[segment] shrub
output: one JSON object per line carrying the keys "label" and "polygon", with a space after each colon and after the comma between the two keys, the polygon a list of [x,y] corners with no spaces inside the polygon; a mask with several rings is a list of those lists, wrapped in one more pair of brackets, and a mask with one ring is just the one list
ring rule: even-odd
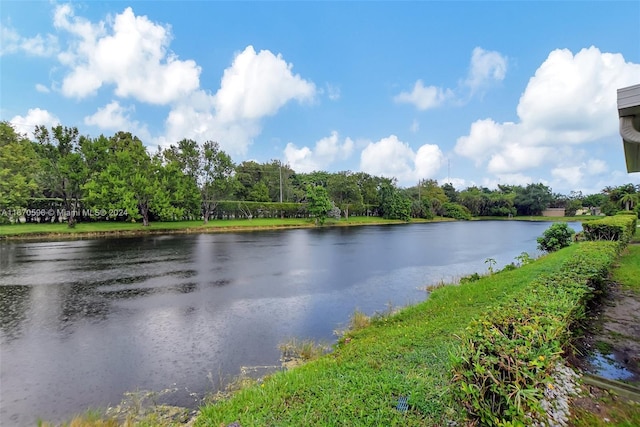
{"label": "shrub", "polygon": [[581,244],[576,253],[555,272],[551,272],[533,281],[511,300],[487,312],[468,327],[459,352],[453,355],[453,369],[454,395],[468,411],[471,417],[483,425],[535,425],[550,415],[540,403],[544,396],[545,389],[554,386],[554,373],[571,336],[571,326],[584,317],[586,304],[593,294],[593,289],[602,285],[617,254],[618,244],[606,242],[586,242]]}
{"label": "shrub", "polygon": [[538,249],[548,252],[552,252],[568,246],[572,243],[575,231],[569,227],[566,223],[555,223],[550,227],[544,231],[543,236],[537,238],[538,245]]}
{"label": "shrub", "polygon": [[627,244],[636,231],[637,219],[634,215],[623,214],[583,223],[584,237],[589,241],[599,240],[619,241],[623,246]]}
{"label": "shrub", "polygon": [[443,204],[443,208],[444,212],[443,216],[460,220],[470,220],[472,217],[470,211],[465,206],[455,203],[448,202]]}

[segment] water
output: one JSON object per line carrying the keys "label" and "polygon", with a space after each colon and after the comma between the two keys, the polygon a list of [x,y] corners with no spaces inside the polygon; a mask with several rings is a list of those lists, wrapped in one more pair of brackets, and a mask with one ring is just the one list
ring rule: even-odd
{"label": "water", "polygon": [[333,330],[344,327],[355,308],[369,314],[386,309],[388,305],[401,306],[426,299],[425,285],[457,279],[460,275],[487,271],[486,258],[494,258],[499,269],[524,251],[535,255],[536,240],[550,223],[492,221],[249,232],[223,234],[179,235],[55,242],[0,242],[0,426],[33,425],[38,417],[54,422],[67,420],[72,414],[119,403],[125,391],[175,389],[167,398],[167,403],[195,407],[203,395],[239,373],[242,366],[266,366],[279,364],[278,344],[291,337],[334,341]]}

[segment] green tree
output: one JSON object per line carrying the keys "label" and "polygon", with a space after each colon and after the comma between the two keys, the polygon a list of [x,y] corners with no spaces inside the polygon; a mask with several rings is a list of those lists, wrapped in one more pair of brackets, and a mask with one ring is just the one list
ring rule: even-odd
{"label": "green tree", "polygon": [[164,166],[162,170],[162,191],[168,199],[167,203],[169,207],[162,216],[164,220],[169,216],[192,219],[201,217],[202,205],[202,197],[198,184],[198,180],[201,173],[202,153],[197,142],[184,138],[175,145],[171,145],[161,153]]}
{"label": "green tree", "polygon": [[364,172],[358,172],[353,174],[354,179],[362,197],[362,203],[369,208],[367,209],[380,205],[380,198],[379,189],[383,182],[392,182],[385,178],[373,176]]}
{"label": "green tree", "polygon": [[575,231],[568,226],[567,223],[555,223],[550,227],[544,231],[543,235],[537,238],[538,248],[540,250],[548,252],[553,252],[570,245],[572,242]]}
{"label": "green tree", "polygon": [[449,201],[456,203],[458,202],[458,192],[455,188],[451,183],[446,183],[441,186],[443,190]]}
{"label": "green tree", "polygon": [[457,203],[446,202],[443,206],[444,211],[443,216],[455,219],[462,220],[471,220],[472,216],[468,209],[464,206]]}
{"label": "green tree", "polygon": [[593,194],[585,196],[582,200],[582,202],[583,206],[588,207],[600,207],[604,204],[607,199],[607,195],[602,193],[597,193],[599,194]]}
{"label": "green tree", "polygon": [[[107,152],[99,155],[108,159],[108,165],[103,170],[95,172],[84,187],[87,193],[86,200],[93,210],[106,212],[111,218],[121,218],[124,214],[133,219],[142,219],[144,226],[149,226],[150,211],[162,212],[166,207],[168,199],[161,194],[160,175],[161,165],[157,158],[152,160],[141,140],[127,132],[117,132],[109,141]],[[93,147],[97,150],[105,147]],[[97,143],[103,142],[98,139]]]}
{"label": "green tree", "polygon": [[391,183],[386,182],[381,185],[380,192],[380,207],[379,209],[383,217],[389,219],[400,219],[406,221],[410,221],[411,217],[411,208],[412,206],[410,198],[400,191],[399,191],[397,187]]}
{"label": "green tree", "polygon": [[76,214],[79,210],[81,199],[83,195],[83,188],[88,176],[88,170],[81,154],[78,141],[79,135],[78,129],[74,127],[65,127],[58,125],[49,130],[44,126],[36,126],[34,134],[36,139],[39,143],[38,150],[41,160],[41,169],[40,180],[46,196],[51,197],[60,197],[63,201],[68,226],[73,227],[76,222]]}
{"label": "green tree", "polygon": [[442,216],[444,212],[443,205],[449,200],[442,187],[439,186],[436,180],[428,179],[430,180],[422,180],[419,185],[420,200],[425,199],[429,200],[433,214],[436,215]]}
{"label": "green tree", "polygon": [[514,200],[514,204],[519,215],[540,215],[549,205],[553,199],[553,196],[550,188],[542,183],[538,183],[536,184],[530,184],[525,188],[520,187],[516,191],[516,196]]}
{"label": "green tree", "polygon": [[36,179],[37,167],[37,156],[32,143],[26,138],[18,134],[9,123],[2,121],[0,125],[0,211],[26,208],[28,199],[38,188]]}
{"label": "green tree", "polygon": [[199,186],[202,198],[204,223],[206,224],[210,216],[216,208],[218,203],[231,195],[236,187],[234,180],[235,166],[229,155],[222,150],[217,142],[208,141],[203,144],[202,151],[202,170],[200,176]]}
{"label": "green tree", "polygon": [[357,183],[356,176],[350,172],[346,171],[329,175],[327,185],[329,194],[331,198],[344,213],[346,219],[348,220],[350,206],[355,205],[362,205],[363,198]]}
{"label": "green tree", "polygon": [[323,186],[307,184],[306,197],[308,205],[308,210],[315,219],[316,225],[322,225],[326,219],[328,214],[332,210],[333,206],[327,191]]}

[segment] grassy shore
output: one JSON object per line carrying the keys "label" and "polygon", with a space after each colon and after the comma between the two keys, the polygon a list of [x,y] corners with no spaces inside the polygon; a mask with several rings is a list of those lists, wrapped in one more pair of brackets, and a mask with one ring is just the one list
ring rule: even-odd
{"label": "grassy shore", "polygon": [[[0,239],[19,238],[76,238],[100,236],[136,235],[174,233],[195,233],[262,230],[267,229],[305,228],[316,227],[313,219],[289,218],[260,218],[254,219],[212,220],[205,225],[201,220],[195,221],[153,222],[146,228],[139,222],[93,222],[79,223],[73,228],[69,228],[66,223],[33,223],[0,225]],[[343,219],[339,220],[328,219],[323,226],[347,226],[393,224],[400,224],[405,222],[397,220],[389,220],[377,217],[352,217],[347,220]],[[414,222],[426,222],[423,220],[414,220]],[[436,219],[435,222],[449,219]]]}
{"label": "grassy shore", "polygon": [[[446,425],[447,421],[460,420],[465,413],[452,398],[450,388],[452,361],[449,355],[471,320],[512,296],[544,272],[554,271],[573,254],[578,244],[569,248],[546,256],[533,263],[516,270],[503,272],[485,277],[478,281],[457,286],[447,286],[436,289],[425,302],[404,309],[394,315],[383,315],[373,319],[369,327],[350,333],[339,341],[332,353],[292,370],[276,374],[253,386],[237,392],[232,398],[204,407],[195,426],[211,426],[228,425],[236,421],[242,426],[260,425],[264,426],[397,425],[407,426]],[[403,412],[396,408],[400,397],[408,397],[409,410]]]}
{"label": "grassy shore", "polygon": [[[613,393],[598,389],[590,388],[573,404],[570,425],[574,427],[625,427],[640,426],[640,403],[635,403],[620,397]],[[628,293],[627,299],[634,294],[636,300],[640,301],[640,244],[640,232],[636,232],[632,239],[631,244],[623,252],[611,275],[612,280],[620,285],[623,290]],[[633,335],[633,339],[640,339],[630,327],[628,335]],[[613,304],[610,300],[607,304]],[[616,340],[621,338],[616,336]]]}
{"label": "grassy shore", "polygon": [[[91,237],[116,236],[129,236],[153,234],[194,233],[266,230],[271,229],[308,228],[316,227],[313,219],[303,218],[258,218],[252,219],[212,220],[206,225],[200,220],[194,221],[153,222],[146,228],[139,222],[87,222],[77,223],[74,228],[69,228],[66,223],[28,223],[0,225],[0,240],[17,239],[71,239]],[[378,217],[351,217],[347,220],[326,219],[324,227],[371,225],[404,224],[402,220],[390,220]],[[530,221],[582,221],[602,218],[593,216],[569,217],[554,217],[528,216],[511,218],[501,217],[481,217],[474,220],[507,220]],[[432,220],[412,219],[411,223],[452,221],[450,218],[438,217]]]}

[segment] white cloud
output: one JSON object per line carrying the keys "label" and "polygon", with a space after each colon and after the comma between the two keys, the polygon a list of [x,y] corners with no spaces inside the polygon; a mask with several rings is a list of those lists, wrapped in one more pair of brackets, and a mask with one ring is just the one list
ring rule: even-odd
{"label": "white cloud", "polygon": [[95,126],[102,129],[117,131],[134,131],[138,126],[137,122],[133,122],[130,117],[130,112],[134,112],[135,108],[132,106],[126,108],[122,107],[118,101],[113,101],[103,107],[98,109],[93,115],[84,117],[84,122],[86,125]]}
{"label": "white cloud", "polygon": [[47,86],[38,83],[38,84],[35,85],[35,89],[39,92],[44,93],[49,93],[50,91],[50,90]]}
{"label": "white cloud", "polygon": [[462,190],[469,187],[470,186],[474,185],[473,181],[467,181],[467,180],[463,178],[451,177],[445,177],[441,179],[440,178],[439,183],[442,185],[448,183],[449,183],[455,188],[458,190]]}
{"label": "white cloud", "polygon": [[552,148],[541,146],[528,146],[517,143],[512,143],[502,148],[500,152],[494,153],[488,163],[488,171],[496,174],[515,173],[524,170],[540,166],[543,162],[553,160]]}
{"label": "white cloud", "polygon": [[617,116],[616,107],[616,88],[640,83],[640,64],[627,63],[621,54],[604,53],[592,46],[575,54],[566,49],[559,49],[552,52],[530,80],[520,100],[517,110],[521,122],[529,128],[539,128],[547,132],[547,137],[555,142],[566,143],[581,143],[595,140],[617,132],[618,121],[610,119]]}
{"label": "white cloud", "polygon": [[[483,186],[494,189],[498,188],[498,184],[514,185],[518,185],[525,186],[529,184],[534,182],[534,179],[530,176],[519,173],[513,174],[496,174],[496,178],[484,178],[483,182]],[[535,182],[544,182],[544,180],[537,179]]]}
{"label": "white cloud", "polygon": [[557,180],[562,182],[564,184],[563,187],[567,187],[575,188],[583,179],[584,175],[582,171],[583,167],[581,166],[570,166],[566,167],[557,167],[552,169],[551,172],[552,176]]}
{"label": "white cloud", "polygon": [[103,107],[98,109],[95,114],[84,117],[84,124],[91,126],[95,126],[103,130],[107,130],[115,132],[119,131],[130,132],[138,137],[147,145],[155,145],[158,141],[152,137],[146,126],[131,118],[131,114],[135,112],[135,107],[132,105],[128,107],[122,107],[118,101],[112,101]]}
{"label": "white cloud", "polygon": [[468,135],[458,138],[455,148],[455,153],[475,160],[477,165],[486,164],[488,171],[497,174],[515,174],[543,165],[553,167],[552,175],[569,183],[575,182],[575,177],[585,172],[588,165],[596,170],[606,170],[605,162],[595,161],[585,165],[562,164],[563,160],[577,155],[569,149],[572,145],[598,141],[605,144],[604,137],[613,136],[617,133],[616,88],[628,86],[639,82],[640,65],[626,62],[620,54],[603,53],[593,46],[574,55],[566,49],[552,51],[530,80],[517,107],[519,122],[496,122],[491,119],[478,120],[472,124]]}
{"label": "white cloud", "polygon": [[25,116],[16,115],[9,121],[18,133],[27,135],[28,138],[33,139],[33,132],[36,126],[42,125],[48,127],[59,125],[60,121],[56,116],[45,110],[38,108],[28,109],[27,115]]}
{"label": "white cloud", "polygon": [[588,173],[596,175],[602,174],[608,171],[608,166],[606,162],[602,160],[598,159],[590,159],[587,163],[585,168]]}
{"label": "white cloud", "polygon": [[473,51],[471,61],[469,73],[464,84],[470,88],[472,94],[495,81],[501,81],[505,78],[507,70],[507,58],[503,55],[496,51],[487,51],[477,46]]}
{"label": "white cloud", "polygon": [[420,126],[419,122],[415,119],[414,119],[410,127],[410,131],[413,133],[417,133],[420,127]]}
{"label": "white cloud", "polygon": [[288,143],[284,151],[285,157],[288,164],[295,170],[299,172],[305,173],[319,170],[323,170],[333,162],[337,160],[345,160],[353,153],[354,143],[352,139],[346,137],[341,144],[338,133],[334,131],[330,136],[321,139],[316,142],[314,149],[307,147],[298,148],[292,143]]}
{"label": "white cloud", "polygon": [[551,170],[551,174],[556,180],[555,185],[562,188],[577,188],[584,182],[587,177],[590,178],[606,173],[608,171],[608,167],[607,163],[599,159],[589,159],[588,161],[577,164],[563,164],[556,167]]}
{"label": "white cloud", "polygon": [[444,161],[444,156],[438,146],[426,144],[420,147],[416,154],[407,143],[400,141],[394,134],[375,142],[370,142],[361,153],[360,170],[371,174],[389,177],[396,177],[402,184],[410,184],[420,179],[434,178]]}
{"label": "white cloud", "polygon": [[429,86],[425,87],[422,80],[417,80],[412,91],[410,92],[402,92],[394,97],[394,101],[398,103],[408,103],[413,105],[420,110],[425,110],[437,107],[444,103],[448,99],[452,97],[453,93],[448,89],[444,89],[433,86]]}
{"label": "white cloud", "polygon": [[236,56],[231,66],[224,71],[220,88],[215,95],[211,95],[202,90],[196,91],[173,107],[166,121],[165,143],[172,143],[182,138],[192,138],[199,141],[209,139],[218,141],[223,149],[231,154],[245,154],[248,147],[262,130],[261,119],[274,115],[287,103],[293,100],[300,102],[311,102],[317,92],[314,84],[292,73],[292,64],[286,62],[281,55],[275,55],[266,49],[257,53],[251,45]]}
{"label": "white cloud", "polygon": [[55,55],[58,50],[58,41],[56,37],[50,34],[43,36],[39,34],[33,37],[23,37],[15,30],[4,25],[0,24],[0,56],[13,53],[22,52],[32,56],[45,57],[49,57]]}
{"label": "white cloud", "polygon": [[224,122],[230,122],[247,119],[253,120],[274,114],[290,100],[311,101],[316,93],[315,85],[292,73],[292,65],[283,60],[281,55],[275,55],[267,49],[256,53],[253,46],[249,46],[236,56],[231,67],[225,69],[220,88],[215,97],[215,103],[218,119]]}
{"label": "white cloud", "polygon": [[465,80],[458,83],[457,89],[447,89],[435,86],[425,86],[422,80],[417,80],[411,92],[402,92],[394,97],[395,103],[406,103],[414,105],[418,110],[425,110],[438,107],[449,101],[457,99],[462,103],[462,92],[470,90],[472,95],[496,81],[501,81],[505,78],[507,70],[507,58],[503,55],[496,51],[489,51],[485,50],[480,47],[476,47],[472,53],[469,72]]}
{"label": "white cloud", "polygon": [[62,81],[62,93],[69,97],[82,98],[92,95],[105,84],[115,84],[115,94],[120,97],[129,97],[152,104],[168,104],[189,94],[199,87],[200,67],[192,60],[179,60],[176,55],[167,50],[171,40],[170,27],[153,23],[145,16],[136,16],[130,7],[111,19],[94,24],[83,18],[75,16],[72,7],[68,4],[57,6],[54,16],[54,24],[58,29],[66,31],[74,37],[67,50],[58,55],[59,61],[70,69]]}

